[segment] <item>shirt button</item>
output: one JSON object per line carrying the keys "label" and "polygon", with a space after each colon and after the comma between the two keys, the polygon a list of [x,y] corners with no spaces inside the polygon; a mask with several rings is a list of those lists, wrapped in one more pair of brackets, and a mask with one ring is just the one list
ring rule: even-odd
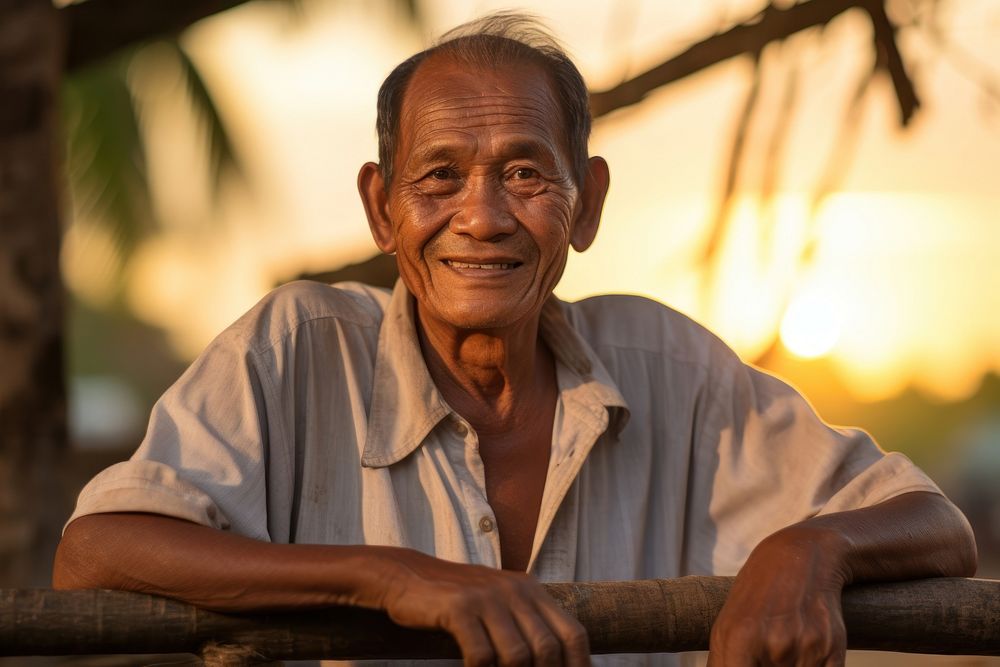
{"label": "shirt button", "polygon": [[464,423],[460,422],[456,422],[455,429],[458,434],[463,436],[467,434],[469,429]]}
{"label": "shirt button", "polygon": [[479,526],[482,531],[486,533],[492,532],[494,528],[494,523],[492,519],[488,517],[484,516],[479,520]]}

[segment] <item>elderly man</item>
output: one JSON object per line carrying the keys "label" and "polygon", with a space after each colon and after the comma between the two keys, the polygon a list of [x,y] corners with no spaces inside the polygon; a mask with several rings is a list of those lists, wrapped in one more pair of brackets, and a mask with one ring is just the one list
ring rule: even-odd
{"label": "elderly man", "polygon": [[[843,585],[862,580],[973,574],[976,550],[967,523],[930,480],[899,454],[884,455],[863,433],[827,428],[789,386],[746,365],[705,330],[664,306],[638,298],[602,297],[566,305],[552,296],[571,247],[583,252],[595,238],[610,176],[605,160],[587,155],[587,93],[577,69],[543,32],[522,16],[499,15],[468,25],[394,69],[378,94],[379,164],[364,164],[357,180],[375,242],[384,253],[396,253],[401,279],[391,294],[361,285],[291,284],[275,291],[218,337],[154,408],[146,438],[133,458],[102,473],[85,488],[59,550],[55,586],[121,588],[165,595],[219,610],[281,609],[346,604],[382,609],[403,626],[446,629],[457,639],[467,665],[588,664],[586,633],[548,598],[536,580],[604,580],[740,572],[713,633],[710,660],[715,665],[842,664],[846,639],[838,603]],[[675,656],[631,656],[634,661],[673,665]]]}

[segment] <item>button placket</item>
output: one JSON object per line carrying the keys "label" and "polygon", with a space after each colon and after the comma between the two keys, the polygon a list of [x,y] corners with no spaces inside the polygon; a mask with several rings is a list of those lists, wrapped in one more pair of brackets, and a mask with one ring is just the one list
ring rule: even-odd
{"label": "button placket", "polygon": [[478,539],[486,542],[488,550],[492,553],[497,568],[501,563],[499,536],[496,526],[496,522],[493,510],[488,501],[485,485],[485,468],[479,453],[479,444],[477,435],[471,431],[465,438],[466,446],[466,458],[468,467],[477,485],[477,492],[478,508],[471,508],[479,514],[478,525]]}
{"label": "button placket", "polygon": [[459,486],[463,498],[462,507],[465,525],[466,545],[475,563],[493,567],[500,567],[500,548],[495,516],[486,496],[484,467],[478,452],[478,437],[474,430],[454,412],[444,434],[449,442],[449,459],[459,479]]}

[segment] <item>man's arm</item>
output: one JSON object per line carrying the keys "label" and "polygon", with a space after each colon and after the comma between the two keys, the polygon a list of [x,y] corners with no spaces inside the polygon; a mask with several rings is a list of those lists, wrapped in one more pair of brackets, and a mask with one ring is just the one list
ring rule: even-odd
{"label": "man's arm", "polygon": [[171,597],[210,609],[228,611],[296,609],[345,604],[385,610],[394,621],[408,627],[444,629],[456,638],[467,666],[508,665],[589,665],[587,634],[576,620],[561,610],[534,579],[526,574],[447,562],[407,549],[393,547],[271,544],[158,514],[92,514],[75,519],[67,528],[56,554],[53,576],[54,588],[102,588],[128,590]]}
{"label": "man's arm", "polygon": [[841,592],[845,585],[867,581],[884,581],[943,576],[973,576],[977,566],[976,546],[969,524],[955,507],[942,496],[926,492],[907,493],[867,508],[818,516],[778,531],[761,542],[753,551],[738,575],[726,603],[713,628],[709,661],[711,667],[765,664],[784,665],[843,665],[847,640],[841,612]]}

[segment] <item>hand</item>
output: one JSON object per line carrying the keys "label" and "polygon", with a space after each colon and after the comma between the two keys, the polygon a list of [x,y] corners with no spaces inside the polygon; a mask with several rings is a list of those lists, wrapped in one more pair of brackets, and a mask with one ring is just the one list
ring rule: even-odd
{"label": "hand", "polygon": [[571,667],[590,665],[589,648],[586,632],[577,620],[559,608],[536,580],[526,574],[448,562],[416,552],[401,551],[392,568],[379,604],[397,624],[415,628],[440,628],[450,633],[459,644],[466,667],[486,667],[496,664],[506,667],[564,665]]}
{"label": "hand", "polygon": [[767,538],[751,554],[735,581],[727,600],[712,629],[708,667],[738,667],[756,665],[781,665],[834,667],[845,665],[846,636],[841,607],[841,594],[846,578],[839,564],[837,546],[819,532],[793,526]]}

